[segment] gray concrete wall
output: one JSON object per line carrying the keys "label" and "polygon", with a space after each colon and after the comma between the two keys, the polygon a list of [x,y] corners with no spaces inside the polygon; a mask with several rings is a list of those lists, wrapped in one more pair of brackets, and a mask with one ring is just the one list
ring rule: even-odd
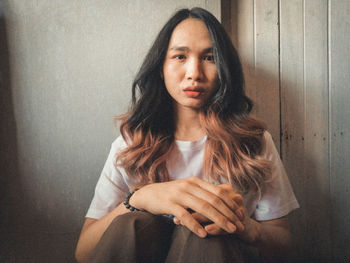
{"label": "gray concrete wall", "polygon": [[159,29],[174,11],[181,7],[203,6],[220,18],[220,1],[197,0],[165,1],[90,0],[86,1],[70,0],[53,1],[41,0],[29,1],[17,0],[0,0],[0,118],[0,160],[1,165],[0,208],[0,262],[74,262],[73,255],[76,241],[97,180],[109,150],[110,144],[118,133],[113,125],[113,116],[124,112],[128,104],[132,79]]}

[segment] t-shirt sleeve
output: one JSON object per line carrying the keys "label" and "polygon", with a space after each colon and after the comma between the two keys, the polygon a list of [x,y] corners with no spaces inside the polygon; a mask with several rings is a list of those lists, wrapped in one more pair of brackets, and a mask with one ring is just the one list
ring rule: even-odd
{"label": "t-shirt sleeve", "polygon": [[261,221],[276,219],[284,216],[288,214],[293,210],[299,208],[298,202],[294,194],[293,190],[278,153],[272,139],[271,134],[266,131],[264,135],[266,142],[265,157],[271,161],[272,169],[272,175],[271,180],[266,183],[262,191],[262,196],[258,203],[255,211],[254,216],[256,220]]}
{"label": "t-shirt sleeve", "polygon": [[121,169],[115,167],[114,163],[116,156],[117,152],[125,145],[124,141],[122,137],[118,137],[112,144],[111,149],[96,186],[94,196],[87,213],[85,217],[90,218],[99,219],[108,213],[112,210],[123,201],[125,197],[129,192],[129,188],[123,176]]}

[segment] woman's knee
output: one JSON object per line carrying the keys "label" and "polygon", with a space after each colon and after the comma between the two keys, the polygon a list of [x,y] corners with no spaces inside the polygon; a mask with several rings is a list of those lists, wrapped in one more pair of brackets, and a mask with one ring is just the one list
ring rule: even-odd
{"label": "woman's knee", "polygon": [[156,218],[156,216],[152,214],[144,212],[136,211],[135,212],[131,212],[121,215],[117,216],[112,222],[110,226],[119,225],[123,225],[124,227],[128,226],[132,226],[133,228],[138,229],[145,227],[146,225],[150,225],[155,224]]}
{"label": "woman's knee", "polygon": [[168,255],[167,262],[179,262],[183,261],[190,262],[232,262],[233,259],[236,262],[262,262],[258,260],[260,257],[258,251],[234,235],[207,236],[206,238],[201,238],[196,235],[184,227],[177,226],[173,234],[172,244]]}
{"label": "woman's knee", "polygon": [[169,220],[163,217],[144,212],[131,212],[116,217],[107,229],[91,255],[90,262],[163,262],[169,245],[173,224],[169,224]]}
{"label": "woman's knee", "polygon": [[173,227],[173,223],[168,219],[162,216],[158,215],[154,215],[150,213],[138,211],[135,211],[118,216],[113,220],[109,228],[109,230],[117,229],[121,229],[130,234],[134,232],[134,236],[138,236],[139,234],[143,234],[148,233],[152,235],[160,234],[166,232],[171,232]]}
{"label": "woman's knee", "polygon": [[[115,250],[120,251],[124,254],[128,253],[128,256],[123,256],[123,258],[132,258],[135,260],[127,262],[163,262],[169,248],[171,236],[174,225],[171,221],[165,217],[144,212],[132,212],[116,217],[111,224],[110,229],[106,229],[115,237],[112,237],[120,242],[121,239],[124,247],[115,249]],[[122,263],[127,261],[118,261]]]}

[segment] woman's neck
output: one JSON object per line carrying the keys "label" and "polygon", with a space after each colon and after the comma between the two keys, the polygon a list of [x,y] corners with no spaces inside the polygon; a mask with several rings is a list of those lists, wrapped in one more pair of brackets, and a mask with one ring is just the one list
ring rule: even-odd
{"label": "woman's neck", "polygon": [[200,111],[189,108],[182,107],[178,107],[175,111],[175,117],[174,115],[176,130],[174,135],[176,140],[191,141],[195,141],[200,139],[206,135],[205,132],[202,127],[199,120],[199,112]]}

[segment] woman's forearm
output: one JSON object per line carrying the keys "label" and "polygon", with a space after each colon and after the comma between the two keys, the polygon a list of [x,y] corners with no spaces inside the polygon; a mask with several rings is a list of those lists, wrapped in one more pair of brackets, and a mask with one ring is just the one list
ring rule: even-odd
{"label": "woman's forearm", "polygon": [[126,209],[122,203],[116,207],[116,208],[106,215],[99,220],[87,219],[82,229],[77,246],[75,253],[75,256],[78,262],[83,262],[99,241],[103,234],[111,223],[113,219],[120,215],[130,212],[130,210]]}
{"label": "woman's forearm", "polygon": [[261,251],[265,259],[269,262],[284,262],[288,256],[290,251],[291,241],[291,236],[288,225],[284,226],[280,225],[275,225],[267,223],[262,222],[258,222],[252,219],[253,223],[258,231],[257,239],[253,242]]}

